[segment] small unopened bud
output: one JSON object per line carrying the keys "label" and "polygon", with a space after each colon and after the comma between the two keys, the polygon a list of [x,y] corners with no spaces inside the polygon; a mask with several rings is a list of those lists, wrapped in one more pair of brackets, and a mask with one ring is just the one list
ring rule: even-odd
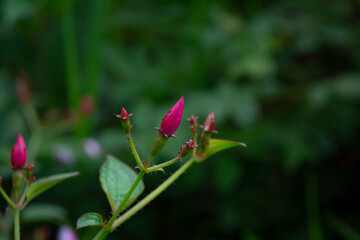
{"label": "small unopened bud", "polygon": [[203,125],[200,125],[201,129],[202,127],[204,132],[213,133],[219,133],[215,130],[215,119],[214,114],[215,113],[211,112],[206,119]]}
{"label": "small unopened bud", "polygon": [[170,137],[175,137],[175,135],[173,135],[179,126],[182,116],[183,113],[184,99],[182,96],[178,101],[168,112],[162,120],[161,126],[160,128],[156,128],[159,132],[158,136],[157,137],[154,142],[148,158],[144,166],[145,170],[147,169],[151,162],[154,157],[159,154],[162,149],[165,145]]}
{"label": "small unopened bud", "polygon": [[206,119],[203,125],[200,125],[201,128],[203,128],[203,131],[201,135],[200,141],[200,145],[199,150],[197,153],[198,156],[201,156],[205,151],[208,148],[210,140],[210,137],[212,133],[218,133],[216,132],[218,131],[214,130],[215,126],[215,119],[214,114],[215,113],[211,112]]}
{"label": "small unopened bud", "polygon": [[121,119],[122,126],[125,133],[128,139],[129,139],[131,135],[130,134],[132,128],[132,124],[131,126],[129,118],[134,114],[128,114],[124,107],[122,107],[121,114],[119,115],[114,115],[117,117]]}
{"label": "small unopened bud", "polygon": [[198,117],[196,115],[196,117],[193,115],[191,115],[191,117],[186,119],[189,121],[190,125],[190,129],[194,137],[195,136],[197,135],[198,122],[197,124]]}
{"label": "small unopened bud", "polygon": [[94,98],[92,96],[88,95],[84,95],[81,99],[80,104],[80,110],[82,114],[86,116],[90,116],[93,113],[94,109]]}
{"label": "small unopened bud", "polygon": [[28,183],[31,183],[32,182],[33,172],[34,165],[30,163],[28,163],[26,170],[26,176]]}
{"label": "small unopened bud", "polygon": [[0,186],[1,186],[3,178],[2,177],[1,175],[0,177]]}
{"label": "small unopened bud", "polygon": [[166,138],[172,137],[175,132],[178,128],[180,124],[183,112],[184,103],[184,99],[182,96],[178,101],[168,112],[162,120],[161,127],[155,129],[159,130]]}
{"label": "small unopened bud", "polygon": [[12,149],[11,154],[11,164],[13,168],[23,168],[25,164],[26,160],[27,153],[26,148],[25,142],[21,134],[19,133],[16,141]]}
{"label": "small unopened bud", "polygon": [[191,139],[184,145],[182,145],[178,153],[178,160],[180,160],[189,154],[191,150],[197,147],[197,145],[195,145],[195,141]]}

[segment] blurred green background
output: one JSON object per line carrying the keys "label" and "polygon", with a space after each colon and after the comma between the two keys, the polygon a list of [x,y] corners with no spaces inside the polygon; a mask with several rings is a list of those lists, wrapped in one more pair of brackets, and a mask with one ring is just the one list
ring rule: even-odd
{"label": "blurred green background", "polygon": [[[0,173],[4,178],[3,187],[9,192],[11,185],[10,152],[19,131],[23,134],[28,148],[28,162],[34,162],[37,177],[63,172],[80,171],[80,176],[63,183],[39,197],[22,213],[22,239],[54,239],[60,225],[75,226],[77,218],[85,212],[99,212],[106,218],[110,216],[110,209],[98,181],[99,169],[107,154],[112,154],[130,165],[135,164],[118,120],[113,114],[120,113],[122,105],[132,114],[133,136],[142,159],[146,157],[157,134],[153,127],[159,126],[164,113],[183,95],[185,99],[184,117],[175,139],[171,139],[156,161],[161,162],[174,157],[182,143],[192,137],[185,118],[193,114],[198,115],[201,123],[210,111],[215,111],[217,137],[245,142],[249,147],[228,150],[194,166],[157,199],[113,233],[108,239],[265,239],[360,240],[360,185],[360,143],[358,138],[360,131],[360,1],[352,0],[278,1],[250,0],[143,1],[87,0],[68,1],[38,0],[1,0],[0,8]],[[11,216],[7,215],[5,201],[0,199],[0,239],[11,239]],[[157,186],[176,169],[178,165],[169,168],[167,177],[159,172],[145,176],[146,190],[142,197]],[[77,233],[80,239],[90,239],[98,229],[81,229]]]}

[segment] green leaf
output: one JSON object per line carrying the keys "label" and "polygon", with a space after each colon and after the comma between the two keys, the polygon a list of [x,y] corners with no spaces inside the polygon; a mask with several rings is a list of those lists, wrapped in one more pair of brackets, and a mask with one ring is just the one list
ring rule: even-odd
{"label": "green leaf", "polygon": [[239,142],[227,140],[219,139],[210,139],[209,147],[207,149],[201,156],[201,157],[197,159],[198,162],[202,162],[203,161],[212,155],[220,151],[233,147],[237,146],[241,146],[246,147],[246,144]]}
{"label": "green leaf", "polygon": [[[106,195],[110,204],[112,211],[115,211],[117,206],[119,205],[134,182],[137,177],[136,172],[127,165],[122,162],[114,157],[108,154],[107,159],[101,168],[100,173],[100,180],[102,188]],[[141,181],[139,185],[137,186],[127,202],[125,206],[126,207],[130,206],[135,200],[144,190],[144,183]]]}
{"label": "green leaf", "polygon": [[31,204],[25,208],[22,212],[22,216],[21,217],[22,221],[27,222],[54,222],[61,223],[66,221],[66,210],[62,207],[57,205],[42,203],[37,203],[35,204]]}
{"label": "green leaf", "polygon": [[77,222],[76,230],[86,227],[91,227],[104,226],[104,224],[102,216],[100,214],[92,212],[89,212],[79,217],[79,218]]}
{"label": "green leaf", "polygon": [[45,191],[59,183],[69,178],[79,175],[79,172],[73,172],[71,173],[59,174],[39,179],[35,181],[31,184],[26,192],[27,200],[30,201]]}

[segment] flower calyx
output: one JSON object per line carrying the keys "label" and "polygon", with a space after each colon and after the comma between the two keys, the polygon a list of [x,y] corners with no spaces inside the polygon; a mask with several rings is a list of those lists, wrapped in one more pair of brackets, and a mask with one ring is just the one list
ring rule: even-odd
{"label": "flower calyx", "polygon": [[177,157],[179,161],[190,153],[192,149],[196,148],[199,145],[196,145],[194,140],[190,139],[185,145],[181,145],[181,147],[178,153],[178,156]]}

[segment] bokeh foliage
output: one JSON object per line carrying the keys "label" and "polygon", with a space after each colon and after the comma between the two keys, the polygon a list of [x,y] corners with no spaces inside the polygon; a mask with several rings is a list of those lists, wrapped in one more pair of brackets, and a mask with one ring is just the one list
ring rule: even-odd
{"label": "bokeh foliage", "polygon": [[[110,212],[98,181],[98,170],[107,152],[134,166],[120,123],[112,114],[120,112],[122,105],[133,114],[133,133],[140,155],[145,158],[157,133],[153,128],[158,125],[169,107],[182,95],[185,99],[184,116],[199,115],[202,121],[211,110],[215,112],[217,129],[221,138],[242,141],[249,146],[245,149],[232,149],[217,155],[191,169],[167,191],[113,234],[110,239],[359,239],[359,184],[360,82],[360,2],[355,0],[276,1],[244,0],[151,1],[79,0],[75,1],[27,0],[2,0],[0,6],[0,172],[5,179],[4,187],[10,187],[9,155],[11,147],[18,132],[24,133],[28,148],[36,158],[36,170],[39,177],[67,170],[81,171],[81,176],[67,182],[34,201],[37,205],[47,201],[53,205],[46,205],[38,216],[33,212],[25,213],[22,232],[27,240],[47,230],[53,238],[57,226],[64,224],[75,226],[76,218],[86,211],[101,212],[106,219]],[[81,118],[74,126],[75,130],[54,136],[32,131],[29,127],[24,109],[18,102],[15,91],[15,78],[20,70],[28,74],[33,103],[43,125],[67,118],[69,109],[76,108],[83,95],[91,95],[95,100],[95,110],[90,117]],[[184,119],[177,132],[178,138],[171,140],[158,158],[158,162],[173,158],[182,143],[190,138],[189,126]],[[93,159],[83,152],[84,137],[95,137],[102,145],[102,155]],[[159,173],[145,176],[145,194],[162,182],[165,176]],[[70,151],[72,164],[56,161],[54,154],[59,147]],[[6,235],[9,231],[8,220],[1,214],[1,233]],[[81,239],[89,239],[92,231],[78,230]],[[2,213],[5,209],[5,202],[0,200]]]}

